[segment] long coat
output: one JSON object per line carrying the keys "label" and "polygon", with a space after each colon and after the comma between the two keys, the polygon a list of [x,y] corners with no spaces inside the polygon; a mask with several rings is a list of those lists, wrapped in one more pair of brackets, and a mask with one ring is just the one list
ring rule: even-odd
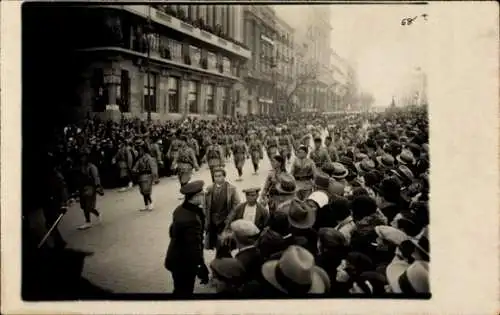
{"label": "long coat", "polygon": [[[254,223],[261,231],[267,224],[270,216],[268,210],[263,206],[259,202],[256,205],[256,214]],[[247,202],[243,202],[238,205],[232,210],[227,218],[226,223],[226,228],[227,230],[232,222],[243,218],[245,207],[246,209]]]}
{"label": "long coat", "polygon": [[203,237],[205,221],[205,216],[202,209],[194,205],[185,202],[174,210],[172,223],[169,230],[170,240],[164,263],[164,267],[168,270],[174,272],[178,270],[189,272],[196,272],[200,264],[204,263],[203,254]]}
{"label": "long coat", "polygon": [[[205,197],[206,197],[205,203],[206,207],[206,228],[208,233],[207,237],[209,240],[214,239],[214,232],[216,235],[217,231],[211,228],[214,225],[219,226],[224,223],[227,218],[232,210],[240,203],[240,199],[237,192],[236,187],[227,182],[223,183],[223,189],[226,189],[226,199],[224,202],[224,210],[228,212],[223,221],[219,222],[212,222],[212,217],[214,213],[212,211],[212,203],[214,188],[213,184],[208,187]],[[216,244],[207,244],[207,248],[213,248]]]}

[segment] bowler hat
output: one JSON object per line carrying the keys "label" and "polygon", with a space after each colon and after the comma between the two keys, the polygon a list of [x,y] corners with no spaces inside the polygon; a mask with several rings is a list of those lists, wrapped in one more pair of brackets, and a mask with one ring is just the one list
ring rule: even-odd
{"label": "bowler hat", "polygon": [[198,181],[193,181],[188,183],[182,187],[181,186],[180,193],[187,196],[189,196],[194,195],[199,193],[203,190],[204,182],[203,180],[196,180]]}
{"label": "bowler hat", "polygon": [[358,172],[363,172],[367,173],[375,169],[375,163],[370,159],[366,158],[367,159],[363,159],[361,162],[355,163],[355,166]]}
{"label": "bowler hat", "polygon": [[289,174],[285,173],[281,173],[278,178],[278,182],[276,185],[276,189],[280,194],[289,195],[295,194],[297,190],[296,183],[294,177]]}
{"label": "bowler hat", "polygon": [[319,172],[314,175],[314,185],[318,188],[324,190],[328,190],[328,189],[330,182],[330,178],[327,174],[320,172]]}
{"label": "bowler hat", "polygon": [[349,172],[346,167],[343,164],[335,162],[333,163],[334,167],[332,177],[336,179],[341,179],[345,178],[348,174]]}
{"label": "bowler hat", "polygon": [[415,163],[415,159],[411,151],[404,149],[400,154],[396,156],[396,158],[400,163],[405,164],[413,165]]}
{"label": "bowler hat", "polygon": [[394,159],[391,155],[387,154],[385,154],[381,156],[377,156],[376,159],[380,166],[387,167],[389,168],[394,167]]}

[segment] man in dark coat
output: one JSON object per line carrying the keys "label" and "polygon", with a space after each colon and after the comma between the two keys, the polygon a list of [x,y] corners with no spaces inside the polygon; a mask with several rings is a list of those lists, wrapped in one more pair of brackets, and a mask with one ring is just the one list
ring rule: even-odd
{"label": "man in dark coat", "polygon": [[170,227],[170,242],[164,263],[164,267],[171,272],[174,284],[174,289],[173,294],[179,297],[190,297],[193,293],[196,277],[200,278],[202,284],[208,283],[208,269],[204,262],[203,255],[203,237],[205,221],[205,216],[202,208],[204,195],[203,192],[204,181],[194,181],[183,186],[180,191],[185,197],[185,202],[174,210],[172,223]]}
{"label": "man in dark coat", "polygon": [[230,224],[235,220],[244,219],[251,221],[261,230],[267,225],[269,218],[269,211],[261,204],[257,201],[260,188],[252,188],[243,190],[246,197],[246,201],[236,206],[230,213],[226,221],[226,229],[228,229]]}
{"label": "man in dark coat", "polygon": [[205,248],[208,249],[215,249],[219,244],[219,239],[226,226],[225,224],[230,212],[240,203],[240,200],[235,186],[226,181],[226,171],[222,168],[218,168],[214,170],[214,177],[215,183],[207,188],[206,199],[205,205],[206,205],[207,220],[206,224],[207,230],[207,240]]}

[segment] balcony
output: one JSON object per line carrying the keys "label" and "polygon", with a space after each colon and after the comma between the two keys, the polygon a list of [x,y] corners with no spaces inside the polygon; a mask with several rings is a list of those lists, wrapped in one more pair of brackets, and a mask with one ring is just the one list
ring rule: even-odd
{"label": "balcony", "polygon": [[107,5],[102,7],[124,10],[147,19],[151,15],[151,21],[171,28],[181,33],[195,38],[201,41],[231,53],[242,58],[247,59],[251,59],[251,51],[238,44],[229,41],[209,32],[203,30],[181,20],[153,7],[150,8],[146,5]]}

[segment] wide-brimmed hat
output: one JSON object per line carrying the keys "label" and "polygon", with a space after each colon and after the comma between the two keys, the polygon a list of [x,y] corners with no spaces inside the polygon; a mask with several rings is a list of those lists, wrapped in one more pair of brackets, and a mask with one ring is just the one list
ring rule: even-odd
{"label": "wide-brimmed hat", "polygon": [[307,229],[313,226],[315,222],[316,217],[316,213],[304,202],[298,199],[294,199],[289,202],[288,218],[290,225],[299,229]]}
{"label": "wide-brimmed hat", "polygon": [[380,166],[387,167],[389,168],[394,167],[395,160],[394,159],[391,155],[387,154],[385,154],[381,156],[377,156],[376,159]]}
{"label": "wide-brimmed hat", "polygon": [[411,241],[415,246],[415,247],[426,255],[429,256],[430,249],[428,235],[428,229],[426,226],[421,232],[421,233],[414,238],[411,239]]}
{"label": "wide-brimmed hat", "polygon": [[323,294],[330,285],[322,274],[321,268],[315,265],[315,260],[313,255],[305,249],[299,246],[292,245],[282,254],[280,260],[272,260],[267,262],[262,266],[261,271],[264,279],[274,287],[283,292],[291,294]]}
{"label": "wide-brimmed hat", "polygon": [[327,190],[329,186],[330,182],[330,177],[325,173],[321,172],[317,172],[314,176],[314,186],[315,186],[320,189],[325,190]]}
{"label": "wide-brimmed hat", "polygon": [[411,165],[415,164],[415,159],[412,152],[406,149],[404,149],[400,154],[396,156],[397,161],[400,163],[408,165],[408,164]]}
{"label": "wide-brimmed hat", "polygon": [[279,175],[277,184],[276,185],[276,189],[280,194],[285,195],[291,195],[296,193],[297,191],[296,183],[294,178],[291,174],[283,173]]}
{"label": "wide-brimmed hat", "polygon": [[389,264],[386,270],[386,277],[393,293],[415,294],[420,293],[429,293],[429,279],[428,262],[418,260],[410,265],[408,262],[401,260],[395,260]]}
{"label": "wide-brimmed hat", "polygon": [[235,284],[241,284],[245,274],[245,268],[238,259],[232,258],[215,258],[210,264],[210,268],[213,274],[219,279],[225,282]]}
{"label": "wide-brimmed hat", "polygon": [[413,173],[407,166],[403,164],[404,165],[399,165],[397,169],[395,170],[391,170],[391,172],[399,178],[403,180],[405,183],[409,183],[413,182],[414,178],[414,174]]}
{"label": "wide-brimmed hat", "polygon": [[384,240],[390,242],[390,243],[398,246],[404,241],[409,239],[408,235],[402,231],[391,226],[380,225],[375,227],[375,231],[378,236],[379,237]]}
{"label": "wide-brimmed hat", "polygon": [[346,177],[349,173],[349,172],[345,166],[343,164],[334,162],[333,165],[334,165],[334,169],[332,175],[333,178],[338,179],[342,179]]}
{"label": "wide-brimmed hat", "polygon": [[375,164],[371,159],[366,158],[360,162],[354,164],[358,172],[362,172],[367,173],[375,169],[376,165]]}
{"label": "wide-brimmed hat", "polygon": [[322,244],[324,248],[331,248],[346,247],[348,244],[348,242],[344,235],[339,231],[333,228],[329,227],[323,227],[318,230],[318,237]]}

